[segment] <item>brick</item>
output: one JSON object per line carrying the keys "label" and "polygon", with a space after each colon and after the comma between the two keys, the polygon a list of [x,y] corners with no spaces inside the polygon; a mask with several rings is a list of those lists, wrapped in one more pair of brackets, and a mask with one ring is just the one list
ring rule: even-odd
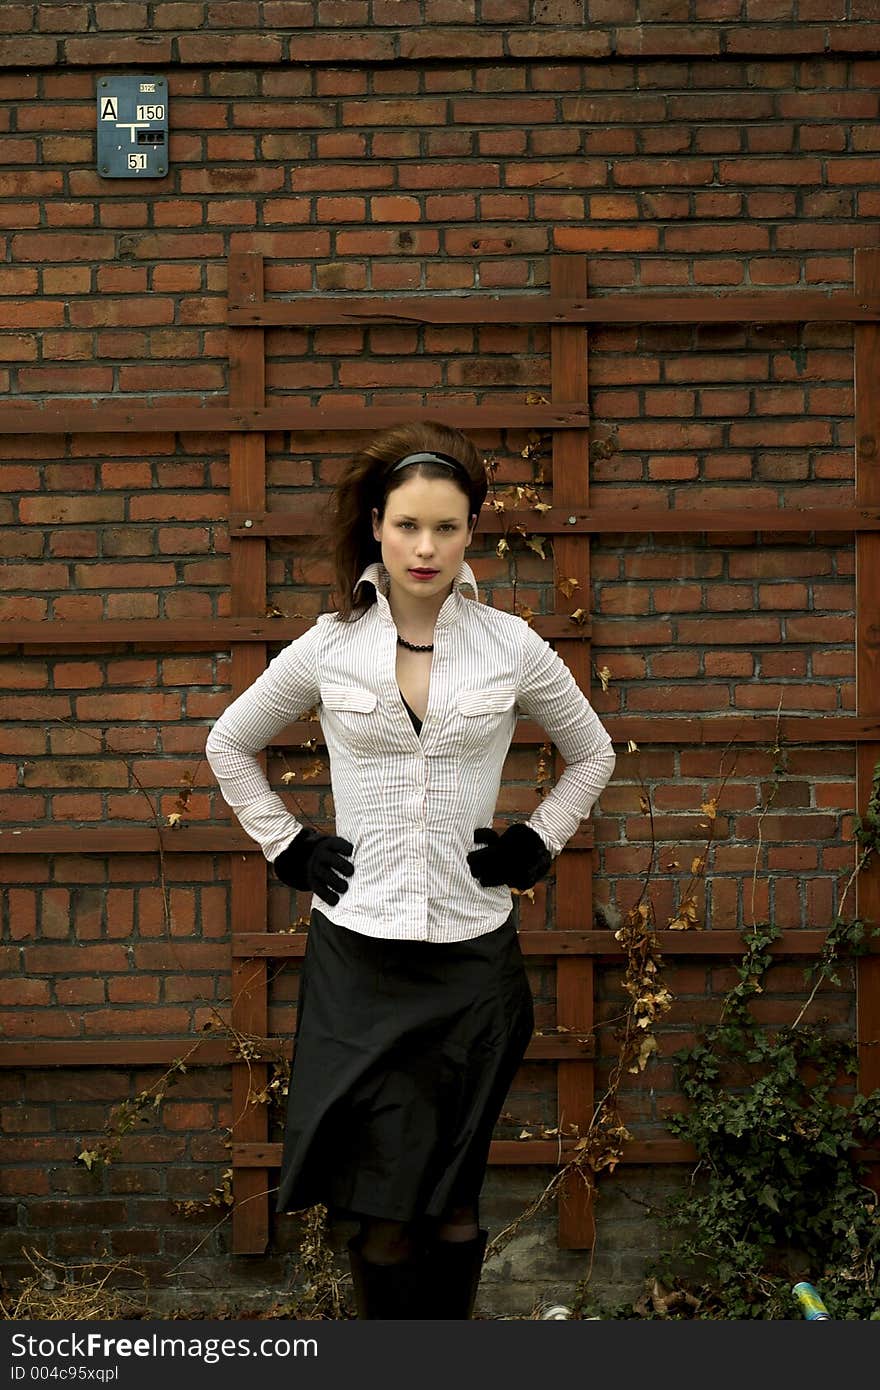
{"label": "brick", "polygon": [[10,299],[3,302],[4,323],[6,328],[41,328],[61,326],[64,321],[64,304],[59,301],[41,300],[33,301]]}
{"label": "brick", "polygon": [[57,64],[58,44],[54,39],[29,37],[9,39],[0,39],[0,72],[15,67],[53,67]]}
{"label": "brick", "polygon": [[669,713],[673,711],[700,711],[725,710],[731,706],[731,694],[726,686],[705,684],[695,686],[679,685],[652,685],[629,693],[627,697],[628,710],[634,711],[651,711],[659,713]]}
{"label": "brick", "polygon": [[54,985],[55,1002],[60,1006],[71,1006],[87,1004],[104,1003],[106,996],[106,987],[104,981],[77,978],[66,980],[55,980]]}
{"label": "brick", "polygon": [[[43,1170],[29,1167],[13,1168],[8,1165],[0,1173],[0,1193],[12,1196],[46,1195],[49,1191],[48,1174]],[[27,1238],[18,1233],[10,1234],[10,1239],[7,1245],[5,1235],[1,1238],[6,1246],[6,1254],[14,1254],[19,1251],[24,1252]]]}
{"label": "brick", "polygon": [[148,13],[146,4],[130,3],[114,3],[110,0],[104,0],[96,6],[96,21],[98,30],[145,30],[148,26]]}
{"label": "brick", "polygon": [[652,600],[655,611],[664,613],[669,612],[699,611],[703,605],[703,595],[699,586],[680,583],[676,585],[655,585],[652,589]]}

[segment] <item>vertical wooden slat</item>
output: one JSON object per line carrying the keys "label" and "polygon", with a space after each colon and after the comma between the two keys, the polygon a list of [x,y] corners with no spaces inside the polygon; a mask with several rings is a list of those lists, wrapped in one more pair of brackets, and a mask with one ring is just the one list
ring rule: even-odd
{"label": "vertical wooden slat", "polygon": [[[855,325],[855,504],[875,506],[880,502],[880,324]],[[877,716],[880,711],[880,533],[859,533],[856,538],[856,715]],[[857,1035],[859,1051],[859,1088],[865,1095],[880,1086],[880,956],[860,957],[857,968]],[[880,922],[880,867],[875,856],[857,881],[857,915],[874,923]],[[880,743],[861,743],[857,751],[857,806],[860,814],[864,814],[871,791],[874,767],[880,757]],[[874,294],[880,289],[880,253],[874,249],[855,252],[855,288],[857,295]],[[871,1185],[880,1192],[880,1165],[872,1165]]]}
{"label": "vertical wooden slat", "polygon": [[[568,848],[556,861],[556,930],[581,930],[592,927],[592,851]],[[587,356],[588,336],[585,327],[569,325],[550,328],[552,401],[587,401]],[[553,442],[553,505],[587,508],[589,489],[589,438],[586,430],[556,431]],[[590,958],[570,958],[557,961],[557,1024],[580,1033],[592,1033],[594,1023],[594,968]],[[557,1063],[558,1124],[565,1126],[576,1124],[583,1136],[591,1120],[594,1101],[593,1063],[589,1059]],[[580,586],[569,598],[556,586],[555,607],[557,613],[569,613],[578,606],[590,610],[590,544],[587,536],[556,537],[554,541],[555,581],[569,576],[578,580]],[[560,1193],[558,1243],[561,1248],[590,1248],[594,1242],[593,1202],[582,1180],[569,1177]],[[550,282],[552,295],[585,297],[588,290],[586,256],[576,255],[551,258]],[[580,688],[589,696],[591,658],[589,644],[565,644],[570,668]],[[557,776],[562,770],[562,761],[558,752],[555,757]]]}
{"label": "vertical wooden slat", "polygon": [[[233,1169],[233,1253],[265,1253],[268,1241],[268,1169]],[[263,513],[266,503],[265,436],[261,433],[230,435],[230,511]],[[232,933],[268,929],[267,870],[262,855],[232,855],[230,860]],[[231,616],[265,616],[267,604],[266,541],[230,539]],[[265,406],[264,329],[229,328],[230,405],[245,407]],[[268,1033],[267,962],[233,957],[231,1026],[242,1033],[264,1037]],[[250,1104],[250,1091],[264,1088],[267,1078],[266,1063],[233,1062],[232,1073],[233,1142],[268,1141],[268,1116],[266,1106]],[[228,299],[231,306],[253,305],[263,300],[263,257],[247,253],[232,253],[228,263]],[[249,686],[265,668],[267,656],[265,643],[232,644],[231,681],[233,698]],[[265,753],[261,759],[265,771]]]}

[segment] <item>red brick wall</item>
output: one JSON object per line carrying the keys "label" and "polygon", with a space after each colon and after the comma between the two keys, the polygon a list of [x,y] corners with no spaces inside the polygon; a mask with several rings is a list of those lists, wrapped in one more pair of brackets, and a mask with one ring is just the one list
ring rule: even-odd
{"label": "red brick wall", "polygon": [[[852,286],[854,248],[877,246],[880,32],[875,0],[703,0],[408,4],[168,3],[4,4],[0,16],[0,383],[8,399],[133,394],[153,403],[224,398],[226,256],[243,248],[265,254],[267,294],[545,292],[553,252],[587,252],[591,292]],[[852,501],[852,336],[841,325],[685,328],[648,324],[591,331],[592,502],[685,507],[846,505]],[[609,536],[592,542],[595,665],[612,673],[593,701],[603,714],[661,715],[843,713],[853,710],[853,545],[845,533],[803,537]],[[217,617],[229,612],[226,439],[192,435],[0,437],[3,618]],[[221,855],[168,855],[169,929],[152,855],[4,856],[0,1023],[7,1039],[188,1038],[229,1001],[228,861]],[[230,699],[228,654],[108,646],[95,650],[10,653],[2,668],[0,771],[3,828],[139,826],[174,810],[184,775],[194,775],[188,822],[229,821],[201,755],[208,726]],[[97,1068],[1,1075],[8,1206],[0,1250],[17,1271],[23,1242],[62,1257],[134,1250],[157,1281],[205,1234],[172,1214],[172,1199],[204,1198],[226,1167],[230,1098],[224,1071],[193,1069],[104,1178],[86,1173],[73,1159],[100,1136],[110,1105],[154,1083],[156,1070]],[[750,923],[756,857],[755,913],[789,927],[828,925],[852,857],[854,748],[791,747],[787,773],[757,836],[772,777],[768,752],[744,747],[722,797],[705,912],[716,928]],[[547,391],[549,334],[541,327],[385,327],[270,330],[268,390],[276,397],[409,406],[442,396],[468,404]],[[637,760],[624,752],[595,817],[598,897],[628,906],[650,854],[637,771],[651,791],[661,843],[655,899],[660,926],[676,907],[682,873],[700,840],[699,806],[716,784],[722,750],[645,744]],[[140,183],[99,179],[94,168],[95,78],[118,71],[166,73],[172,129],[168,178]],[[331,434],[269,437],[270,508],[331,487],[352,440]],[[284,613],[312,615],[327,604],[328,569],[304,567],[291,543],[270,544],[270,598]],[[725,986],[728,966],[680,965],[673,980],[680,998],[660,1048],[668,1055]],[[639,1137],[662,1134],[662,1110],[678,1103],[666,1061],[628,1099]],[[526,1066],[511,1102],[518,1115],[556,1122],[546,1063]],[[549,612],[553,565],[528,551],[518,556],[518,601]],[[532,480],[523,431],[474,438],[501,459],[499,483]],[[519,748],[510,758],[501,814],[533,809],[534,752]],[[511,606],[510,569],[487,541],[472,556],[487,601]],[[286,970],[272,984],[271,1031],[292,1032],[296,979]],[[780,968],[767,1017],[787,1016],[800,985],[800,966]],[[552,976],[535,967],[538,1027],[553,1027]],[[240,1279],[219,1232],[193,1261],[217,1259],[231,1285]],[[296,905],[273,883],[269,925],[289,926]],[[612,1289],[623,1279],[608,1238],[596,1273]],[[546,885],[520,907],[522,925],[543,925]],[[303,798],[313,817],[332,815],[325,784]],[[603,973],[601,1016],[616,1012],[618,980]],[[851,1027],[851,999],[841,999],[834,1017]],[[296,755],[269,760],[276,781]]]}

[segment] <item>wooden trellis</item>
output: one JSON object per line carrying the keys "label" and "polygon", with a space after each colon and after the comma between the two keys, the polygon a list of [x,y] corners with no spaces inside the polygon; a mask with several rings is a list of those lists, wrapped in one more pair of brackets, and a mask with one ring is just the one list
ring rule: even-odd
{"label": "wooden trellis", "polygon": [[[226,431],[230,433],[229,527],[231,559],[231,605],[228,619],[5,622],[3,649],[74,647],[112,642],[232,652],[232,697],[249,686],[267,664],[267,645],[299,636],[310,624],[300,619],[267,619],[267,540],[309,535],[315,526],[313,511],[266,511],[266,433],[270,430],[375,431],[400,421],[402,409],[380,406],[304,406],[296,401],[266,405],[264,329],[284,325],[545,323],[550,326],[551,403],[543,406],[443,406],[444,418],[461,429],[542,429],[552,434],[553,489],[551,510],[541,515],[541,531],[553,537],[554,577],[575,576],[585,597],[590,591],[589,537],[593,534],[672,532],[683,534],[835,531],[856,533],[857,617],[857,704],[854,716],[784,717],[780,732],[787,743],[853,742],[858,745],[857,806],[864,810],[880,750],[880,533],[880,253],[857,252],[854,293],[770,292],[758,295],[615,295],[589,300],[586,256],[553,256],[548,296],[388,298],[306,296],[295,300],[265,300],[262,257],[241,252],[229,258],[228,302],[230,385],[227,406],[68,402],[0,407],[0,433]],[[823,320],[855,324],[856,434],[856,504],[849,508],[687,511],[623,506],[592,510],[588,492],[587,336],[590,323],[769,323]],[[248,1104],[249,1089],[265,1083],[268,1059],[289,1052],[289,1039],[267,1039],[267,962],[302,958],[304,938],[268,932],[267,869],[260,849],[237,828],[189,826],[184,833],[143,829],[33,829],[2,838],[5,853],[82,853],[221,852],[230,853],[233,1028],[264,1040],[261,1063],[233,1062],[234,1252],[263,1253],[270,1225],[269,1170],[280,1163],[281,1145],[269,1143],[267,1108]],[[556,861],[556,930],[520,933],[524,954],[556,960],[557,1021],[568,1033],[533,1038],[526,1057],[556,1063],[559,1119],[584,1131],[593,1111],[593,966],[622,958],[612,934],[585,929],[584,912],[591,914],[592,832],[587,823]],[[0,1066],[168,1065],[190,1040],[149,1040],[0,1043]],[[626,718],[603,719],[613,738],[655,744],[764,743],[776,736],[776,718]],[[880,956],[875,949],[858,963],[858,1032],[863,1090],[880,1086]],[[560,648],[581,689],[590,690],[590,625],[573,623],[556,584],[556,613],[534,617],[533,627]],[[736,931],[659,932],[663,954],[712,958],[739,955],[742,940]],[[494,1141],[490,1163],[555,1165],[570,1154],[574,1140]],[[592,1211],[579,1182],[559,1202],[559,1245],[586,1249],[593,1241]],[[630,1142],[623,1163],[692,1162],[693,1152],[677,1139]],[[774,953],[799,957],[820,951],[825,931],[787,931]],[[880,874],[872,867],[859,881],[859,913],[880,921]],[[502,519],[487,511],[477,527],[484,534],[535,521],[532,509],[508,509]],[[301,721],[287,728],[275,746],[295,748],[314,736],[314,726]],[[227,1045],[206,1039],[193,1061],[213,1065],[229,1062]],[[535,745],[547,737],[533,721],[519,720],[513,743]],[[406,408],[408,418],[432,418],[437,408]]]}

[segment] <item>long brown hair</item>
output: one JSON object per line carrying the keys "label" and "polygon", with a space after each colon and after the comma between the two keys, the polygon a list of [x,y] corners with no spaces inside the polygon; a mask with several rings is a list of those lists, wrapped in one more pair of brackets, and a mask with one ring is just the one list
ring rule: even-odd
{"label": "long brown hair", "polygon": [[[479,515],[489,487],[483,457],[472,442],[458,430],[433,420],[398,425],[372,437],[359,449],[337,484],[332,504],[329,541],[333,550],[338,618],[344,622],[363,615],[376,600],[375,589],[364,584],[354,596],[358,578],[369,564],[381,558],[381,548],[372,533],[371,509],[375,507],[381,521],[390,492],[416,474],[450,480],[469,496],[468,518]],[[471,482],[468,489],[464,478],[439,463],[417,462],[392,474],[392,466],[410,453],[427,451],[445,453],[462,464]]]}

